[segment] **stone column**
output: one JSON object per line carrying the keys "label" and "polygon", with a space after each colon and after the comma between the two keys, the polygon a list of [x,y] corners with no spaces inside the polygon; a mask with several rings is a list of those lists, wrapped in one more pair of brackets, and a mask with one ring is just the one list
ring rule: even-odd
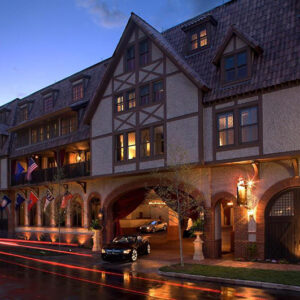
{"label": "stone column", "polygon": [[37,205],[36,210],[37,208],[37,226],[42,226],[42,215],[41,217],[42,211],[41,209],[42,205],[41,200],[38,200],[36,204]]}
{"label": "stone column", "polygon": [[89,227],[88,210],[88,196],[86,195],[84,195],[83,200],[83,213],[84,217],[83,221],[84,219],[83,226],[84,228],[88,228]]}
{"label": "stone column", "polygon": [[71,227],[71,201],[69,200],[67,204],[66,213],[66,227]]}
{"label": "stone column", "polygon": [[28,206],[28,201],[29,200],[25,199],[24,204],[24,224],[25,226],[29,226],[29,221]]}

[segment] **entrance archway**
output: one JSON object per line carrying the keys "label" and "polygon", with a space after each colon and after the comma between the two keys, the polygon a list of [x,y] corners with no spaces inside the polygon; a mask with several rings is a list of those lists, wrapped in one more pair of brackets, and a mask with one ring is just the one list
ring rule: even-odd
{"label": "entrance archway", "polygon": [[280,192],[271,198],[267,206],[265,212],[265,259],[286,259],[290,261],[300,261],[300,187],[296,188],[290,188]]}

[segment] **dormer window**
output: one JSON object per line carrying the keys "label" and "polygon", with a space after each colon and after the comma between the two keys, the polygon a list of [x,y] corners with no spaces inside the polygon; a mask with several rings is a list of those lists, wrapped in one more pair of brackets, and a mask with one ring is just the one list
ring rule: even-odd
{"label": "dormer window", "polygon": [[248,57],[247,52],[246,50],[231,55],[225,56],[224,57],[223,67],[224,77],[224,83],[230,83],[235,81],[239,81],[247,79],[248,75]]}
{"label": "dormer window", "polygon": [[202,48],[208,45],[207,29],[205,28],[201,28],[203,29],[199,29],[190,33],[190,45],[189,50],[192,52]]}
{"label": "dormer window", "polygon": [[84,95],[84,89],[83,82],[82,82],[75,84],[73,87],[73,94],[72,92],[73,98],[72,96],[73,100],[73,101],[77,101],[83,99]]}
{"label": "dormer window", "polygon": [[130,47],[129,47],[126,52],[126,71],[129,72],[134,70],[135,68],[135,47],[134,45]]}
{"label": "dormer window", "polygon": [[20,120],[21,122],[24,121],[28,120],[28,107],[26,104],[24,107],[23,105],[20,109]]}
{"label": "dormer window", "polygon": [[44,112],[50,112],[53,108],[53,95],[51,94],[52,95],[45,96],[44,101]]}
{"label": "dormer window", "polygon": [[145,40],[139,43],[139,62],[140,66],[144,66],[148,64],[150,60],[149,53],[149,47],[148,40]]}

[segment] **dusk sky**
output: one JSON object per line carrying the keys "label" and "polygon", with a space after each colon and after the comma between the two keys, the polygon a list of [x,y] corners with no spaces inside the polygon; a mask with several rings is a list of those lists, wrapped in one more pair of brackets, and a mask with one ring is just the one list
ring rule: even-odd
{"label": "dusk sky", "polygon": [[17,98],[21,98],[111,56],[121,36],[131,11],[135,12],[158,30],[161,31],[195,16],[227,1],[223,0],[154,0],[148,1],[138,0],[29,0],[0,1],[0,105]]}

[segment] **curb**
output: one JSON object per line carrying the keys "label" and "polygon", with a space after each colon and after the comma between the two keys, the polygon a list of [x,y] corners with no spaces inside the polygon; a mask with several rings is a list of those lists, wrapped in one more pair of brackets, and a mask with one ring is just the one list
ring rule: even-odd
{"label": "curb", "polygon": [[170,272],[165,272],[158,270],[158,274],[164,276],[180,278],[204,281],[216,282],[223,283],[241,285],[264,288],[273,289],[277,289],[293,291],[300,292],[300,286],[296,286],[288,285],[273,283],[256,281],[244,280],[236,279],[232,279],[217,277],[213,277],[198,275],[194,275],[182,273]]}

